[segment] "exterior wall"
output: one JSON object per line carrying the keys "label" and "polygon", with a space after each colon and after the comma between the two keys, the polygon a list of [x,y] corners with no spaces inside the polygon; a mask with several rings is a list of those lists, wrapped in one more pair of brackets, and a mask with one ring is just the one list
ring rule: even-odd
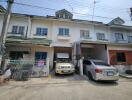
{"label": "exterior wall", "polygon": [[[52,33],[52,28],[51,30],[52,26],[52,22],[46,20],[38,19],[31,19],[31,34],[30,32],[29,38],[44,38],[51,39]],[[36,29],[37,27],[48,28],[48,32],[47,37],[43,36],[35,36],[36,32]]]}
{"label": "exterior wall", "polygon": [[[96,33],[104,33],[105,34],[105,38],[106,40],[110,40],[110,35],[111,35],[108,27],[104,26],[95,26],[95,33],[94,34],[96,35]],[[97,40],[97,36],[94,37],[96,37],[96,41]]]}
{"label": "exterior wall", "polygon": [[94,53],[93,54],[97,60],[98,59],[105,61],[107,63],[108,62],[107,55],[107,47],[106,49],[105,45],[96,45],[94,49]]}
{"label": "exterior wall", "polygon": [[35,60],[35,52],[47,52],[48,56],[47,54],[47,58],[49,58],[50,62],[50,67],[54,66],[53,65],[53,60],[54,48],[50,47],[43,46],[31,45],[25,45],[27,46],[23,45],[22,46],[16,45],[18,46],[11,46],[7,47],[6,51],[9,57],[9,52],[12,51],[22,51],[22,47],[24,51],[24,47],[25,48],[29,50],[30,48],[30,53],[28,54],[24,54],[23,56],[23,60],[30,60],[28,61],[32,60]]}
{"label": "exterior wall", "polygon": [[[80,39],[80,30],[89,30],[90,32],[91,37],[93,34],[94,36],[93,31],[92,29],[94,28],[90,25],[88,25],[77,23],[68,22],[58,21],[53,21],[52,28],[52,36],[51,34],[53,42],[52,45],[55,46],[59,46],[64,47],[62,46],[67,47],[72,47],[72,44],[75,42],[80,41],[81,37]],[[58,39],[57,36],[58,38],[59,28],[69,28],[69,35],[70,35],[68,39]]]}
{"label": "exterior wall", "polygon": [[[107,49],[105,45],[103,45],[97,44],[99,45],[95,44],[84,44],[86,45],[82,45],[81,49],[81,53],[83,57],[84,56],[84,59],[88,59],[88,58],[93,59],[97,59],[102,60],[106,62],[108,62],[107,55]],[[85,58],[84,54],[85,55],[88,57]],[[85,47],[84,48],[84,46],[85,46]]]}
{"label": "exterior wall", "polygon": [[115,37],[115,33],[123,33],[124,40],[127,42],[128,40],[128,36],[132,36],[132,31],[130,31],[123,29],[119,28],[121,29],[117,29],[113,28],[115,29],[111,28],[110,29],[111,35],[110,36],[110,40],[111,42],[115,42],[116,38]]}
{"label": "exterior wall", "polygon": [[[132,51],[120,50],[109,50],[110,60],[110,64],[113,65],[132,65]],[[116,53],[118,53],[121,52],[125,53],[126,61],[127,62],[117,62],[116,59]]]}
{"label": "exterior wall", "polygon": [[[15,25],[25,26],[25,30],[24,34],[26,37],[26,34],[28,38],[44,38],[52,40],[52,42],[51,47],[44,47],[36,46],[32,46],[33,51],[38,50],[43,51],[47,50],[45,51],[51,52],[48,54],[50,54],[49,58],[51,59],[51,62],[53,62],[53,57],[54,49],[52,48],[57,47],[72,47],[73,43],[75,42],[79,42],[81,41],[80,34],[80,30],[89,30],[91,39],[90,41],[94,41],[98,43],[96,33],[100,32],[105,34],[106,39],[110,40],[111,42],[115,42],[115,34],[116,32],[121,33],[125,34],[124,35],[125,40],[127,40],[127,35],[132,36],[132,31],[130,31],[123,29],[117,29],[109,28],[108,26],[102,25],[95,25],[88,23],[90,24],[83,23],[66,21],[58,20],[53,20],[41,18],[34,18],[26,16],[21,16],[17,15],[19,16],[12,16],[9,25],[8,32],[11,32],[12,30],[12,26]],[[122,50],[126,51],[126,53],[129,57],[129,52],[127,51],[132,51],[132,47],[130,46],[120,46],[116,45],[114,46],[110,45],[109,47],[108,45],[108,51],[110,50]],[[95,52],[95,57],[105,60],[105,61],[111,57],[107,58],[107,54],[107,50],[103,49],[99,48],[101,47],[96,47],[95,51],[98,50],[102,53]],[[63,37],[63,39],[58,39],[59,28],[69,28],[70,32],[70,37],[68,38]],[[35,36],[37,27],[43,27],[48,28],[48,33],[47,37],[39,36]],[[0,16],[0,26],[2,26],[3,22],[2,16]],[[33,57],[34,53],[33,52],[29,58],[31,59],[35,57]],[[3,27],[0,27],[0,34],[1,32],[1,28]],[[108,56],[112,56],[110,55],[108,55]],[[129,58],[131,59],[130,56]],[[116,51],[112,51],[114,52]]]}
{"label": "exterior wall", "polygon": [[[9,25],[8,32],[12,32],[12,26],[15,25],[20,26],[24,26],[25,28],[24,32],[24,36],[26,36],[28,28],[28,17],[18,16],[11,16],[11,19]],[[11,34],[14,36],[16,34]]]}
{"label": "exterior wall", "polygon": [[[109,61],[111,65],[112,65],[118,68],[118,69],[120,73],[124,73],[126,71],[124,70],[132,69],[132,47],[130,46],[108,46],[109,60],[111,61]],[[119,62],[121,63],[117,62],[116,57],[116,53],[118,52],[124,52],[125,53],[126,61],[127,62],[121,62],[123,63]]]}
{"label": "exterior wall", "polygon": [[3,24],[3,17],[4,16],[0,15],[0,35],[1,37],[1,33]]}
{"label": "exterior wall", "polygon": [[39,46],[32,46],[32,56],[36,57],[35,56],[35,52],[40,52],[38,51],[43,52],[47,52],[48,53],[47,57],[49,58],[50,62],[50,67],[54,66],[53,65],[53,60],[54,48],[50,47],[45,47],[41,46],[43,47]]}

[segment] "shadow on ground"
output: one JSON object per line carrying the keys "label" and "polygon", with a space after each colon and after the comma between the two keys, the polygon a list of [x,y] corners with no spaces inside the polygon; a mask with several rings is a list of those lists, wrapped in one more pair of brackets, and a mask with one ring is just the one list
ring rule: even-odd
{"label": "shadow on ground", "polygon": [[75,74],[61,75],[56,75],[54,74],[56,73],[52,72],[51,76],[53,79],[57,79],[60,80],[58,79],[62,80],[66,80],[70,82],[74,82],[72,81],[77,82],[84,82],[84,81],[88,83],[88,84],[92,84],[92,85],[105,87],[106,86],[117,86],[118,85],[118,81],[116,82],[112,82],[108,81],[110,82],[106,81],[95,81],[89,80],[89,78],[88,77],[84,75],[85,76],[80,76],[79,74]]}

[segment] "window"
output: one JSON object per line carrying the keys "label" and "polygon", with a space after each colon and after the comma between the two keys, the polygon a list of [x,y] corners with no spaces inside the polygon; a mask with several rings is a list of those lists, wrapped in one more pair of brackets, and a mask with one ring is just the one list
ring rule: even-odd
{"label": "window", "polygon": [[89,35],[89,31],[87,30],[80,30],[80,34],[81,38],[89,38],[90,36]]}
{"label": "window", "polygon": [[115,33],[116,40],[124,40],[124,38],[122,33]]}
{"label": "window", "polygon": [[19,32],[19,34],[23,34],[24,32],[24,27],[23,26],[19,26],[18,34]]}
{"label": "window", "polygon": [[48,30],[47,28],[37,28],[36,31],[36,35],[41,36],[47,36]]}
{"label": "window", "polygon": [[12,34],[24,34],[24,28],[26,27],[22,26],[13,26],[12,29]]}
{"label": "window", "polygon": [[12,29],[12,33],[17,34],[17,32],[18,26],[13,26]]}
{"label": "window", "polygon": [[[103,67],[110,66],[110,65],[104,62],[98,61],[93,61],[95,65],[102,65],[101,67]],[[99,67],[100,66],[98,66],[98,67]]]}
{"label": "window", "polygon": [[59,34],[57,35],[64,36],[69,36],[69,29],[67,28],[59,28]]}
{"label": "window", "polygon": [[126,60],[125,53],[121,53],[123,52],[119,53],[116,54],[117,58],[117,62],[126,62]]}
{"label": "window", "polygon": [[10,54],[10,59],[13,60],[17,60],[21,58],[23,58],[23,52],[21,51],[11,51]]}
{"label": "window", "polygon": [[91,62],[87,60],[83,60],[83,64],[87,65],[91,65]]}
{"label": "window", "polygon": [[35,52],[35,60],[43,60],[47,58],[47,52]]}
{"label": "window", "polygon": [[105,34],[103,33],[97,33],[97,39],[100,40],[105,40]]}
{"label": "window", "polygon": [[132,36],[128,36],[128,42],[131,43],[132,43]]}

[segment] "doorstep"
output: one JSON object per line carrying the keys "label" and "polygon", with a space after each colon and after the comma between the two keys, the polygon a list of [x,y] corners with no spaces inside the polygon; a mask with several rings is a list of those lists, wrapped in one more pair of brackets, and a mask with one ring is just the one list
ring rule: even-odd
{"label": "doorstep", "polygon": [[132,79],[132,75],[124,73],[120,73],[120,76],[125,78]]}

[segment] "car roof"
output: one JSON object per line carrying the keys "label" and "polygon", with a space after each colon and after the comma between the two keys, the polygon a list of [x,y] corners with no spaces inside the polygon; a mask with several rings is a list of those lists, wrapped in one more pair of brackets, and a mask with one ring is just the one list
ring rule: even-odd
{"label": "car roof", "polygon": [[105,62],[103,60],[93,59],[88,59],[89,61],[98,62]]}

